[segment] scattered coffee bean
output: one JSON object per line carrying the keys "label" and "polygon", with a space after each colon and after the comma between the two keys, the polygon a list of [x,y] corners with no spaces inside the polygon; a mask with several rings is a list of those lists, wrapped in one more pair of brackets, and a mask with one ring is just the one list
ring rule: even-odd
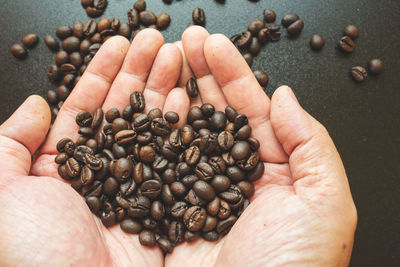
{"label": "scattered coffee bean", "polygon": [[133,6],[134,10],[135,9],[139,12],[144,11],[146,8],[146,2],[143,0],[139,0],[135,2]]}
{"label": "scattered coffee bean", "polygon": [[147,26],[155,24],[157,22],[157,18],[153,12],[149,11],[142,11],[141,13],[140,11],[139,18],[140,22],[145,26]]}
{"label": "scattered coffee bean", "polygon": [[304,21],[299,19],[299,20],[296,21],[290,24],[287,29],[289,35],[293,35],[291,36],[297,35],[303,30],[304,26]]}
{"label": "scattered coffee bean", "polygon": [[383,71],[384,67],[383,61],[379,59],[374,59],[370,60],[368,65],[370,73],[375,75],[379,74]]}
{"label": "scattered coffee bean", "polygon": [[357,27],[353,25],[349,25],[345,28],[344,33],[345,35],[349,37],[353,40],[357,39],[359,35],[359,31]]}
{"label": "scattered coffee bean", "polygon": [[46,45],[50,50],[55,51],[59,50],[59,44],[53,37],[49,35],[45,35],[44,40],[44,41]]}
{"label": "scattered coffee bean", "polygon": [[265,22],[270,23],[271,23],[275,22],[276,18],[276,14],[275,11],[274,11],[270,9],[265,9],[264,12],[264,18]]}
{"label": "scattered coffee bean", "polygon": [[300,19],[298,15],[294,13],[288,13],[290,14],[286,14],[282,19],[281,22],[284,27],[288,28],[291,24]]}
{"label": "scattered coffee bean", "polygon": [[162,30],[168,27],[170,23],[171,19],[169,14],[165,13],[161,13],[158,17],[157,19],[156,26],[161,30]]}
{"label": "scattered coffee bean", "polygon": [[310,41],[310,47],[314,50],[321,50],[323,47],[325,43],[325,42],[322,36],[317,34],[316,34],[314,35],[313,35]]}
{"label": "scattered coffee bean", "polygon": [[338,45],[341,50],[342,51],[348,53],[352,53],[355,49],[356,45],[353,40],[349,37],[348,36],[344,36],[339,40]]}
{"label": "scattered coffee bean", "polygon": [[250,44],[252,40],[252,35],[250,31],[249,31],[242,33],[242,34],[240,38],[237,42],[237,45],[241,48],[245,48],[250,45]]}
{"label": "scattered coffee bean", "polygon": [[257,80],[261,86],[266,86],[268,84],[269,78],[267,73],[262,70],[256,70],[255,69],[254,74]]}
{"label": "scattered coffee bean", "polygon": [[248,26],[248,31],[254,36],[258,36],[259,31],[263,28],[264,28],[265,24],[263,20],[257,19],[255,19],[250,22]]}
{"label": "scattered coffee bean", "polygon": [[24,47],[23,45],[19,44],[13,44],[10,49],[11,54],[16,58],[19,59],[24,59],[27,55],[27,51]]}
{"label": "scattered coffee bean", "polygon": [[366,69],[360,66],[355,66],[357,67],[353,67],[351,71],[351,74],[353,78],[356,82],[362,82],[366,80],[368,76]]}
{"label": "scattered coffee bean", "polygon": [[32,48],[37,45],[39,39],[37,35],[35,34],[28,34],[23,38],[22,42],[25,46],[26,47],[30,49],[31,48]]}
{"label": "scattered coffee bean", "polygon": [[192,13],[193,24],[194,23],[196,25],[204,26],[205,24],[206,19],[204,10],[201,8],[195,8]]}

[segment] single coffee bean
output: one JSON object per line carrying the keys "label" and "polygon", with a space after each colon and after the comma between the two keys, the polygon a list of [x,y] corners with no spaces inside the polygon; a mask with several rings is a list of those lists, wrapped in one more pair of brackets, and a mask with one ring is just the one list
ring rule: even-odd
{"label": "single coffee bean", "polygon": [[158,17],[157,19],[156,26],[161,30],[162,30],[168,27],[170,23],[171,19],[169,14],[165,13],[161,13]]}
{"label": "single coffee bean", "polygon": [[232,148],[231,153],[233,157],[237,160],[247,159],[247,158],[250,154],[250,148],[248,143],[243,141],[238,141]]}
{"label": "single coffee bean", "polygon": [[152,163],[154,161],[155,157],[155,153],[154,149],[150,146],[147,145],[140,148],[140,152],[139,153],[141,161],[145,163]]}
{"label": "single coffee bean", "polygon": [[59,50],[59,44],[53,37],[49,35],[45,35],[44,40],[44,41],[46,45],[50,50],[55,51]]}
{"label": "single coffee bean", "polygon": [[60,164],[64,164],[68,159],[69,158],[67,154],[65,153],[61,153],[57,155],[55,159],[55,163]]}
{"label": "single coffee bean", "polygon": [[195,169],[195,173],[199,178],[200,179],[204,181],[208,181],[212,179],[214,175],[214,171],[211,166],[207,163],[202,163],[204,162],[197,164],[196,168]]}
{"label": "single coffee bean", "polygon": [[173,205],[175,202],[176,201],[173,194],[170,189],[170,186],[168,184],[164,184],[162,187],[161,197],[163,201],[166,205]]}
{"label": "single coffee bean", "polygon": [[257,151],[259,149],[260,145],[259,141],[256,139],[251,137],[249,138],[248,138],[247,142],[249,143],[250,147],[253,151]]}
{"label": "single coffee bean", "polygon": [[210,201],[214,199],[215,197],[215,192],[213,187],[206,182],[199,180],[193,185],[193,189],[197,196],[207,201]]}
{"label": "single coffee bean", "polygon": [[170,240],[175,244],[179,244],[183,242],[184,238],[184,233],[185,229],[184,225],[180,222],[174,221],[172,221],[170,225],[169,231],[168,234]]}
{"label": "single coffee bean", "polygon": [[379,74],[383,71],[384,67],[383,61],[379,59],[374,59],[370,60],[368,65],[370,73],[375,75]]}
{"label": "single coffee bean", "polygon": [[144,110],[145,104],[145,100],[143,94],[140,92],[135,92],[130,95],[130,103],[135,114],[137,112],[141,112]]}
{"label": "single coffee bean", "polygon": [[196,120],[200,120],[204,118],[204,117],[201,110],[198,106],[195,106],[191,107],[187,116],[187,122],[190,124],[194,122]]}
{"label": "single coffee bean", "polygon": [[156,239],[154,233],[150,231],[146,230],[142,230],[139,235],[139,241],[141,244],[142,245],[148,247],[154,247],[156,243]]}
{"label": "single coffee bean", "polygon": [[181,182],[175,181],[177,182],[173,182],[170,187],[172,193],[179,198],[180,198],[184,197],[187,193],[187,189],[185,185]]}
{"label": "single coffee bean", "polygon": [[79,162],[77,161],[73,158],[69,158],[66,163],[65,166],[66,173],[67,173],[69,177],[74,178],[72,177],[76,177],[80,174],[81,168]]}
{"label": "single coffee bean", "polygon": [[[139,134],[136,139],[139,144],[144,145],[150,143],[152,141],[153,137],[152,133],[148,131],[147,131]],[[156,171],[156,168],[160,168],[158,165],[158,167],[154,165],[154,161],[153,163],[153,167],[154,167]],[[165,161],[165,167],[168,162],[168,161],[164,159]]]}
{"label": "single coffee bean", "polygon": [[[72,87],[74,86],[75,75],[72,73],[70,73],[65,75],[63,80],[64,84],[64,85],[61,86],[64,87],[68,90],[68,95],[66,96],[68,96],[70,92],[69,91],[67,87],[71,88]],[[61,100],[63,100],[63,101],[67,98],[65,98]]]}
{"label": "single coffee bean", "polygon": [[261,43],[259,41],[257,37],[253,37],[249,47],[248,50],[252,55],[257,56],[261,50],[262,46],[261,48]]}
{"label": "single coffee bean", "polygon": [[201,153],[200,150],[197,146],[190,146],[185,152],[185,159],[186,163],[190,165],[194,165],[199,161]]}
{"label": "single coffee bean", "polygon": [[268,84],[269,78],[267,73],[262,70],[255,70],[253,73],[257,80],[261,87],[262,86],[266,86]]}
{"label": "single coffee bean", "polygon": [[178,122],[179,120],[179,116],[176,112],[170,111],[166,113],[165,113],[164,117],[169,123],[174,124]]}
{"label": "single coffee bean", "polygon": [[46,97],[48,102],[53,105],[57,104],[58,102],[58,98],[57,93],[53,90],[48,90],[47,95]]}
{"label": "single coffee bean", "polygon": [[204,10],[201,8],[195,8],[192,13],[193,24],[194,23],[196,25],[204,26],[205,24],[206,19]]}
{"label": "single coffee bean", "polygon": [[253,36],[257,36],[259,32],[265,25],[264,21],[259,19],[255,19],[250,22],[248,26],[248,30]]}
{"label": "single coffee bean", "polygon": [[60,69],[61,71],[64,75],[69,74],[75,74],[76,70],[76,67],[73,65],[69,63],[67,63],[62,65],[61,64]]}
{"label": "single coffee bean", "polygon": [[115,31],[116,33],[119,29],[120,25],[121,24],[119,19],[115,17],[114,17],[111,22],[111,29]]}
{"label": "single coffee bean", "polygon": [[104,212],[102,213],[101,220],[104,225],[104,226],[109,227],[115,225],[117,223],[116,216],[115,212],[111,210],[111,211],[107,212],[109,213]]}
{"label": "single coffee bean", "polygon": [[349,53],[353,52],[355,49],[356,45],[353,40],[349,37],[347,36],[343,36],[339,41],[338,45],[340,49],[344,52]]}
{"label": "single coffee bean", "polygon": [[177,174],[176,173],[174,170],[170,169],[166,169],[163,173],[161,178],[164,183],[169,184],[173,183],[176,179]]}
{"label": "single coffee bean", "polygon": [[223,235],[229,232],[231,228],[235,223],[237,221],[237,217],[232,215],[231,216],[224,220],[218,222],[216,229],[218,233]]}
{"label": "single coffee bean", "polygon": [[304,26],[304,21],[299,19],[288,26],[287,30],[289,35],[293,35],[291,36],[297,35],[303,30]]}
{"label": "single coffee bean", "polygon": [[157,244],[161,249],[164,253],[172,253],[173,249],[173,246],[171,242],[166,238],[160,237],[162,238],[157,239]]}
{"label": "single coffee bean", "polygon": [[108,195],[109,196],[114,196],[118,191],[120,187],[120,185],[118,181],[113,177],[110,177],[104,182],[103,186],[103,190],[104,194]]}
{"label": "single coffee bean", "polygon": [[223,175],[215,175],[211,182],[212,187],[214,188],[217,193],[222,192],[226,190],[227,190],[231,183],[229,178],[227,176]]}
{"label": "single coffee bean", "polygon": [[59,26],[56,30],[56,34],[59,39],[63,40],[69,37],[73,34],[72,28],[66,25],[61,25],[63,26]]}
{"label": "single coffee bean", "polygon": [[264,18],[265,22],[270,23],[275,22],[276,18],[276,14],[275,11],[274,11],[270,9],[265,9],[264,12]]}
{"label": "single coffee bean", "polygon": [[213,135],[204,135],[200,137],[199,147],[202,152],[206,154],[210,154],[214,152],[214,151],[218,145],[217,137]]}
{"label": "single coffee bean", "polygon": [[257,35],[258,40],[261,44],[265,44],[269,41],[271,40],[271,32],[269,28],[265,28],[261,29],[258,33],[258,37]]}
{"label": "single coffee bean", "polygon": [[135,2],[133,6],[134,10],[135,9],[139,12],[144,11],[146,8],[146,2],[143,0],[139,0]]}
{"label": "single coffee bean", "polygon": [[276,42],[280,40],[281,36],[281,32],[271,32],[270,37],[272,42]]}
{"label": "single coffee bean", "polygon": [[234,182],[238,182],[242,180],[246,177],[245,172],[242,170],[237,166],[229,166],[226,171],[226,175]]}
{"label": "single coffee bean", "polygon": [[107,121],[107,122],[111,123],[116,119],[120,117],[120,113],[118,109],[116,108],[112,108],[108,110],[105,114],[105,118]]}
{"label": "single coffee bean", "polygon": [[128,209],[128,215],[133,218],[143,218],[147,216],[149,214],[151,205],[150,199],[144,196],[137,196],[133,201],[132,200]]}
{"label": "single coffee bean", "polygon": [[357,39],[359,35],[359,31],[357,27],[353,25],[349,25],[345,28],[344,33],[345,35],[349,37],[353,40]]}
{"label": "single coffee bean", "polygon": [[276,33],[280,31],[280,25],[275,23],[269,23],[267,26],[267,27],[270,31],[271,35],[273,33]]}
{"label": "single coffee bean", "polygon": [[164,136],[170,133],[170,127],[169,123],[165,120],[161,118],[155,118],[151,123],[151,130],[153,134],[161,136]]}
{"label": "single coffee bean", "polygon": [[147,197],[151,199],[154,199],[158,197],[161,193],[161,189],[162,185],[160,181],[152,179],[153,180],[148,180],[142,183],[140,187],[142,194],[142,195]]}
{"label": "single coffee bean", "polygon": [[188,209],[187,210],[184,215],[183,220],[187,229],[190,231],[196,231],[200,230],[203,226],[205,222],[207,214],[204,208],[202,208],[199,206],[193,206]]}
{"label": "single coffee bean", "polygon": [[106,0],[93,0],[93,7],[97,9],[103,10],[107,7],[108,1]]}
{"label": "single coffee bean", "polygon": [[240,114],[236,116],[234,120],[234,129],[237,130],[241,128],[243,126],[247,124],[248,124],[248,120],[247,116],[243,114]]}
{"label": "single coffee bean", "polygon": [[204,232],[208,232],[213,230],[216,226],[218,222],[218,221],[215,217],[209,216],[208,216],[207,215],[206,220],[201,230]]}
{"label": "single coffee bean", "polygon": [[298,15],[294,13],[288,13],[290,14],[286,14],[282,19],[281,22],[283,26],[287,28],[288,27],[293,23],[298,20],[300,19]]}
{"label": "single coffee bean", "polygon": [[89,196],[87,197],[86,198],[86,203],[89,208],[91,211],[93,213],[98,215],[102,208],[102,202],[98,197],[94,196]]}
{"label": "single coffee bean", "polygon": [[234,122],[235,119],[238,114],[234,108],[230,106],[227,106],[225,109],[225,113],[229,121]]}
{"label": "single coffee bean", "polygon": [[243,32],[239,40],[238,39],[237,44],[241,49],[245,48],[250,45],[250,44],[252,40],[252,35],[250,31],[246,31],[248,32]]}
{"label": "single coffee bean", "polygon": [[161,201],[153,201],[151,207],[151,211],[150,211],[152,218],[154,218],[156,220],[160,220],[164,217],[165,211],[164,205],[163,205]]}
{"label": "single coffee bean", "polygon": [[27,50],[25,49],[23,45],[19,44],[13,44],[10,49],[10,51],[13,56],[18,59],[23,59],[25,58],[27,54]]}
{"label": "single coffee bean", "polygon": [[216,216],[218,213],[220,209],[220,205],[221,201],[220,198],[216,197],[211,201],[209,202],[207,206],[207,210],[208,214],[212,216]]}
{"label": "single coffee bean", "polygon": [[[118,30],[118,34],[128,39],[130,39],[131,33],[131,28],[130,24],[124,22],[123,24],[122,22]],[[131,26],[134,27],[138,27],[136,26]]]}
{"label": "single coffee bean", "polygon": [[150,120],[152,120],[158,118],[162,118],[162,114],[163,114],[161,110],[158,108],[154,108],[152,109],[148,112],[148,116]]}
{"label": "single coffee bean", "polygon": [[97,108],[94,114],[93,115],[93,119],[91,124],[91,128],[96,129],[100,126],[103,121],[104,114],[101,108]]}
{"label": "single coffee bean", "polygon": [[121,158],[116,161],[113,173],[114,177],[120,182],[124,182],[125,181],[130,177],[131,177],[133,169],[133,162],[125,158]]}
{"label": "single coffee bean", "polygon": [[86,8],[86,7],[94,5],[93,4],[93,0],[81,0],[81,3],[82,7]]}
{"label": "single coffee bean", "polygon": [[360,66],[356,66],[352,68],[351,73],[351,74],[353,78],[356,82],[362,82],[366,80],[368,76],[366,69]]}
{"label": "single coffee bean", "polygon": [[97,28],[97,24],[95,20],[91,19],[84,24],[83,31],[84,36],[89,38],[89,37],[93,36],[96,32]]}
{"label": "single coffee bean", "polygon": [[[90,6],[85,9],[85,10],[88,16],[94,18],[96,18],[102,15],[104,11],[104,9],[99,9],[94,7],[90,7]],[[98,0],[100,1],[102,1],[100,0]],[[103,1],[105,0],[102,0]]]}
{"label": "single coffee bean", "polygon": [[217,215],[219,219],[224,219],[228,218],[231,214],[231,210],[229,205],[226,201],[221,199],[220,202],[219,210]]}
{"label": "single coffee bean", "polygon": [[131,143],[136,139],[137,133],[133,130],[122,130],[117,133],[114,138],[115,138],[115,142],[119,143],[118,144],[123,146]]}
{"label": "single coffee bean", "polygon": [[183,217],[185,213],[188,208],[188,206],[186,202],[181,201],[174,203],[174,204],[171,208],[171,216],[175,218],[176,219],[182,218]]}
{"label": "single coffee bean", "polygon": [[226,117],[225,113],[221,111],[218,111],[214,113],[210,119],[210,124],[211,128],[218,132],[223,130],[225,127],[227,118]]}
{"label": "single coffee bean", "polygon": [[253,183],[246,181],[240,181],[237,185],[243,194],[246,198],[249,198],[254,194],[255,190]]}
{"label": "single coffee bean", "polygon": [[157,20],[157,18],[153,12],[151,11],[143,11],[139,13],[139,19],[141,23],[145,26],[147,26],[155,24]]}
{"label": "single coffee bean", "polygon": [[236,45],[237,41],[240,39],[241,35],[242,34],[236,34],[232,36],[231,35],[230,39],[232,43]]}
{"label": "single coffee bean", "polygon": [[123,130],[127,130],[129,127],[129,125],[127,121],[121,118],[117,118],[113,120],[112,125],[112,133],[115,134]]}
{"label": "single coffee bean", "polygon": [[235,135],[235,138],[239,140],[246,140],[250,137],[252,128],[248,125],[245,125],[238,130],[237,131]]}
{"label": "single coffee bean", "polygon": [[325,42],[322,36],[317,34],[316,34],[314,35],[313,35],[310,41],[310,47],[314,50],[321,50],[323,47],[325,43]]}
{"label": "single coffee bean", "polygon": [[47,75],[48,75],[48,79],[53,83],[55,83],[59,80],[61,75],[61,71],[58,67],[57,65],[53,64],[54,65],[50,65]]}
{"label": "single coffee bean", "polygon": [[125,232],[131,234],[137,234],[141,232],[142,228],[142,224],[130,218],[125,218],[120,224],[121,229]]}
{"label": "single coffee bean", "polygon": [[248,173],[247,177],[248,181],[253,182],[261,178],[264,173],[264,163],[261,161],[259,161],[255,168],[254,168]]}
{"label": "single coffee bean", "polygon": [[31,48],[32,48],[37,45],[39,39],[37,35],[35,34],[27,34],[22,40],[22,42],[25,46],[26,47],[30,49]]}
{"label": "single coffee bean", "polygon": [[80,177],[81,183],[83,186],[90,185],[94,180],[94,173],[88,166],[84,166],[81,170]]}
{"label": "single coffee bean", "polygon": [[202,236],[206,241],[213,242],[217,241],[219,238],[219,234],[215,231],[211,231],[209,232],[203,233]]}
{"label": "single coffee bean", "polygon": [[213,156],[208,160],[208,164],[213,168],[215,174],[220,174],[224,173],[226,169],[226,165],[222,157],[217,156]]}
{"label": "single coffee bean", "polygon": [[83,62],[83,60],[81,54],[78,52],[74,52],[70,54],[69,59],[69,60],[73,66],[74,65],[77,68],[81,67],[81,66]]}
{"label": "single coffee bean", "polygon": [[194,135],[195,133],[193,129],[190,125],[185,125],[182,129],[182,134],[181,132],[182,137],[182,141],[183,145],[188,146],[194,139]]}
{"label": "single coffee bean", "polygon": [[63,49],[69,53],[76,51],[79,51],[80,46],[80,42],[79,38],[78,38],[74,36],[71,36],[63,40],[62,45]]}
{"label": "single coffee bean", "polygon": [[87,127],[91,125],[93,118],[91,114],[89,112],[85,111],[80,111],[76,116],[76,120],[75,120],[78,125],[82,127]]}
{"label": "single coffee bean", "polygon": [[192,77],[187,81],[186,86],[186,91],[188,95],[192,98],[196,98],[198,96],[199,92],[199,91],[196,80]]}

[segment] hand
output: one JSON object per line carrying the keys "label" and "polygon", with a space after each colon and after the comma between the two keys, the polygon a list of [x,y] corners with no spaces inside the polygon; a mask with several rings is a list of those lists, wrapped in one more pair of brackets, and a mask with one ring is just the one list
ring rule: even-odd
{"label": "hand", "polygon": [[252,135],[260,141],[261,146],[259,151],[261,158],[265,163],[265,174],[255,183],[256,191],[250,204],[226,237],[214,243],[201,240],[189,244],[185,243],[175,248],[174,253],[166,256],[166,266],[210,266],[346,266],[350,259],[357,216],[344,168],[339,155],[326,129],[306,112],[302,109],[290,88],[284,86],[276,90],[270,101],[257,82],[250,69],[240,54],[224,35],[211,35],[202,27],[194,26],[185,31],[182,38],[182,46],[185,55],[182,74],[188,77],[195,76],[200,89],[200,98],[194,101],[213,104],[217,110],[222,110],[228,105],[232,106],[240,113],[246,114],[252,127]]}
{"label": "hand", "polygon": [[[82,197],[72,189],[69,183],[62,180],[57,172],[57,166],[54,162],[57,141],[65,136],[76,140],[78,127],[75,122],[75,115],[82,110],[93,112],[101,105],[104,111],[117,106],[121,112],[129,103],[129,95],[134,91],[144,91],[148,110],[155,106],[177,111],[189,109],[189,99],[182,88],[174,89],[181,71],[182,57],[178,48],[173,44],[164,44],[163,37],[158,31],[149,29],[138,33],[131,46],[125,38],[113,37],[103,45],[90,64],[79,82],[62,107],[51,130],[46,138],[51,118],[48,105],[41,97],[35,96],[29,97],[22,105],[0,128],[0,266],[148,266],[163,266],[164,256],[159,248],[151,249],[140,246],[137,235],[126,234],[117,226],[106,228],[96,216],[91,213]],[[31,157],[44,140],[44,144],[31,161]],[[179,105],[175,105],[176,99],[180,99]]]}

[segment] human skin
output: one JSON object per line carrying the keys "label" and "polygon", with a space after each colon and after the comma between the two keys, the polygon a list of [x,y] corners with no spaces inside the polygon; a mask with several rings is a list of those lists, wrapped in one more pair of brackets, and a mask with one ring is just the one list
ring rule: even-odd
{"label": "human skin", "polygon": [[[48,134],[51,117],[48,105],[41,97],[31,95],[0,128],[0,237],[0,266],[157,266],[273,266],[345,266],[349,264],[357,218],[357,214],[341,159],[326,129],[301,108],[291,89],[285,86],[277,89],[271,100],[264,93],[243,58],[226,37],[219,35],[209,35],[205,29],[194,25],[184,32],[181,42],[165,45],[161,33],[151,29],[141,31],[131,45],[123,37],[113,37],[102,46],[78,84],[64,104],[52,128]],[[265,173],[255,184],[256,192],[247,208],[228,235],[216,242],[197,241],[176,246],[173,253],[164,257],[160,249],[141,247],[137,236],[124,233],[118,225],[108,228],[104,227],[99,219],[90,212],[83,198],[59,177],[54,159],[57,152],[55,148],[57,141],[63,137],[78,138],[75,115],[82,110],[93,112],[99,105],[105,110],[117,106],[120,111],[129,104],[129,95],[134,91],[142,91],[146,98],[146,110],[157,107],[178,112],[181,118],[177,126],[183,126],[189,106],[194,104],[211,103],[220,111],[228,104],[248,116],[253,136],[260,141],[260,157],[265,165]],[[197,77],[201,96],[190,101],[183,87],[190,76]]]}

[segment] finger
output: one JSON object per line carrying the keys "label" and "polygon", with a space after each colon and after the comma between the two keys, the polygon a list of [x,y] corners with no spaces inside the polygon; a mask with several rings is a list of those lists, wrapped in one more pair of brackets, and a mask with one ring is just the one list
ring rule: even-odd
{"label": "finger", "polygon": [[167,96],[170,90],[174,88],[176,85],[180,75],[182,64],[182,56],[178,48],[173,44],[164,44],[159,51],[154,62],[148,79],[143,93],[146,100],[146,110],[148,111],[154,108],[159,108],[162,110]]}
{"label": "finger", "polygon": [[271,118],[272,126],[276,133],[277,137],[282,144],[286,152],[290,156],[289,162],[296,193],[302,193],[315,195],[315,192],[319,190],[327,196],[331,194],[335,194],[339,192],[351,196],[347,179],[342,162],[333,142],[325,128],[305,111],[302,109],[292,91],[289,87],[284,86],[277,89],[272,98]]}
{"label": "finger", "polygon": [[129,103],[129,97],[132,92],[137,91],[141,92],[143,91],[153,63],[159,50],[164,42],[163,36],[159,31],[152,29],[146,29],[139,32],[138,34],[134,39],[125,59],[120,71],[114,81],[102,107],[105,112],[111,108],[118,108],[121,112]]}
{"label": "finger", "polygon": [[244,114],[249,118],[249,122],[252,127],[252,135],[260,141],[260,156],[262,160],[274,163],[278,163],[287,162],[287,156],[281,145],[278,141],[274,133],[269,119],[270,109],[270,100],[260,86],[257,81],[247,63],[229,39],[220,34],[216,34],[207,38],[204,47],[205,58],[212,73],[218,83],[221,87],[229,105],[233,107],[240,113]]}
{"label": "finger", "polygon": [[171,90],[166,99],[164,107],[164,113],[168,112],[169,111],[175,111],[179,116],[179,121],[174,126],[179,128],[183,126],[185,123],[187,118],[187,114],[189,110],[190,104],[190,100],[186,92],[183,88],[178,87]]}
{"label": "finger", "polygon": [[182,40],[183,48],[189,64],[196,78],[201,97],[203,103],[210,103],[218,110],[223,111],[227,105],[227,102],[224,95],[209,68],[204,53],[204,45],[206,40],[210,34],[203,27],[197,26],[191,26],[182,34]]}
{"label": "finger", "polygon": [[[33,95],[28,98],[14,113],[11,117],[0,126],[0,172],[11,172],[19,174],[27,175],[29,172],[31,161],[31,156],[38,148],[45,138],[48,131],[51,119],[51,115],[49,107],[44,99],[39,96]],[[6,176],[10,178],[14,176],[9,174]]]}
{"label": "finger", "polygon": [[127,39],[120,36],[110,38],[106,43],[105,42],[91,62],[80,80],[62,107],[50,132],[47,140],[40,153],[47,153],[51,154],[56,153],[56,144],[62,137],[68,137],[74,140],[78,137],[77,131],[79,127],[75,123],[76,114],[82,110],[90,112],[94,112],[96,108],[101,107],[109,91],[111,84],[119,71],[129,47],[129,43]]}

